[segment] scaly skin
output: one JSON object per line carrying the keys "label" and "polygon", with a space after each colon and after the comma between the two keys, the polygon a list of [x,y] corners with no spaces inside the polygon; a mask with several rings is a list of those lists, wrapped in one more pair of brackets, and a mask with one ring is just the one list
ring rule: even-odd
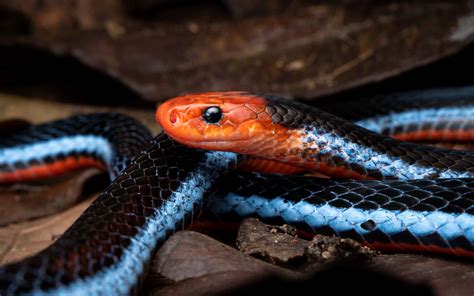
{"label": "scaly skin", "polygon": [[[418,252],[423,251],[469,257],[473,258],[474,234],[473,202],[469,186],[456,189],[457,183],[468,184],[473,181],[474,157],[470,152],[448,150],[402,142],[377,134],[320,110],[301,104],[274,97],[260,96],[247,93],[231,92],[227,93],[207,93],[182,96],[166,102],[159,107],[156,116],[164,130],[177,141],[196,148],[237,152],[311,170],[334,177],[343,177],[353,179],[378,179],[361,181],[343,181],[300,178],[263,177],[261,182],[255,182],[256,177],[233,178],[222,187],[229,191],[212,206],[219,214],[233,212],[239,216],[257,215],[265,219],[283,219],[285,223],[301,225],[315,231],[327,230],[344,237],[352,237],[376,249]],[[223,112],[218,120],[210,122],[204,114],[211,107],[217,107]],[[461,204],[466,207],[462,210],[447,209],[456,204]],[[456,200],[457,194],[467,194],[462,200]],[[416,180],[442,178],[434,181]]]}
{"label": "scaly skin", "polygon": [[151,140],[151,135],[147,128],[132,118],[116,113],[94,113],[96,114],[80,115],[43,124],[28,127],[14,134],[6,136],[0,138],[0,184],[7,184],[18,182],[36,181],[61,175],[71,171],[87,167],[96,167],[109,171],[112,180],[130,162],[132,157],[142,149]]}
{"label": "scaly skin", "polygon": [[381,134],[387,135],[404,141],[423,142],[442,142],[469,143],[474,141],[474,87],[469,86],[465,87],[443,88],[394,93],[347,100],[322,99],[309,103],[327,112],[355,122],[359,125]]}
{"label": "scaly skin", "polygon": [[[266,102],[264,98],[240,92],[229,92],[225,93],[207,93],[185,96],[170,100],[160,105],[156,113],[156,119],[167,133],[180,143],[196,148],[203,149],[230,151],[257,156],[258,157],[246,161],[243,166],[251,170],[257,170],[261,172],[276,173],[293,173],[308,169],[307,165],[301,165],[299,170],[293,165],[300,162],[298,155],[286,161],[287,165],[278,164],[284,157],[288,157],[292,150],[297,151],[299,144],[298,134],[282,126],[274,124],[271,117],[265,110]],[[226,115],[219,125],[207,124],[203,121],[201,115],[204,109],[218,104]],[[287,145],[291,142],[295,145]],[[225,98],[225,103],[221,100]]]}
{"label": "scaly skin", "polygon": [[[196,148],[236,152],[282,162],[333,177],[364,179],[384,179],[465,178],[474,177],[474,155],[468,152],[448,150],[402,142],[371,132],[352,123],[312,107],[275,97],[267,97],[241,92],[229,92],[225,93],[207,93],[183,96],[167,101],[159,107],[156,116],[165,131],[179,142]],[[222,111],[222,119],[217,123],[208,123],[203,120],[202,113],[208,108],[214,106],[219,107]]]}

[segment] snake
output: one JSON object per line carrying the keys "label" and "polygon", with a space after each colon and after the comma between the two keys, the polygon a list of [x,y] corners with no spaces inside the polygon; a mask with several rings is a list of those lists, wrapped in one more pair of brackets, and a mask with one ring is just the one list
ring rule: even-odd
{"label": "snake", "polygon": [[[415,121],[423,131],[434,128],[438,131],[430,137],[466,141],[468,136],[454,137],[445,135],[456,132],[469,133],[472,126],[465,116],[474,104],[461,90],[453,96],[465,102],[458,109],[449,101],[417,110],[398,110],[398,114],[386,113],[375,119],[362,118],[368,125],[362,127],[316,108],[276,97],[239,92],[206,93],[181,96],[161,104],[155,115],[165,132],[152,137],[148,130],[136,120],[117,113],[103,113],[80,115],[44,124],[31,126],[0,139],[0,183],[28,182],[59,175],[92,165],[109,172],[111,182],[64,234],[43,251],[21,260],[0,267],[0,294],[71,295],[131,295],[139,292],[153,254],[173,232],[185,228],[205,204],[211,212],[221,217],[258,216],[267,220],[276,219],[311,231],[350,237],[382,250],[407,251],[424,251],[473,258],[474,250],[473,169],[474,158],[468,151],[455,151],[403,142],[366,129],[377,120],[385,124],[384,131],[399,130],[397,117],[410,116],[409,111],[424,114],[430,123]],[[259,172],[242,172],[235,170],[249,163],[251,167],[264,162],[268,172],[277,173],[293,168],[320,173],[338,178],[350,177],[346,180],[309,177],[303,174],[293,175],[270,174]],[[444,128],[453,124],[458,128]]]}

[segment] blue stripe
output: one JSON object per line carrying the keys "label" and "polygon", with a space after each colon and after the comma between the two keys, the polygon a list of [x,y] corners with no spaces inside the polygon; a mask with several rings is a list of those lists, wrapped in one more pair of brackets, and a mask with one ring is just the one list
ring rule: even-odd
{"label": "blue stripe", "polygon": [[0,149],[0,165],[5,164],[12,167],[17,162],[27,163],[33,160],[41,161],[48,157],[56,158],[59,155],[67,155],[73,153],[94,153],[106,163],[110,165],[112,157],[113,151],[112,147],[108,141],[102,137],[91,135],[78,135],[76,136],[68,136],[31,144],[18,146],[10,148]]}
{"label": "blue stripe", "polygon": [[146,267],[158,243],[164,241],[169,233],[175,231],[176,225],[182,223],[186,215],[193,212],[194,206],[202,202],[204,194],[210,187],[219,174],[237,160],[236,154],[225,152],[211,152],[206,154],[206,159],[198,168],[185,179],[171,197],[162,204],[153,217],[149,218],[147,222],[137,235],[131,239],[131,243],[124,251],[120,261],[114,265],[101,271],[95,275],[75,282],[73,284],[44,292],[36,292],[40,295],[129,295],[132,288],[138,284],[139,279]]}
{"label": "blue stripe", "polygon": [[328,204],[314,205],[305,201],[293,202],[280,198],[268,199],[255,195],[245,197],[232,193],[220,198],[213,198],[210,205],[211,211],[218,215],[226,214],[231,212],[243,217],[257,214],[264,219],[281,217],[288,223],[304,223],[315,229],[326,226],[330,227],[337,233],[353,230],[362,235],[372,232],[361,227],[362,223],[370,220],[375,222],[378,229],[390,236],[397,234],[408,229],[415,237],[422,237],[430,234],[437,233],[447,240],[451,240],[463,236],[467,238],[471,244],[474,244],[474,216],[466,213],[458,214],[453,214],[441,212],[419,211],[406,210],[402,211],[391,211],[383,209],[366,210],[355,208],[337,208]]}
{"label": "blue stripe", "polygon": [[439,178],[474,178],[474,173],[466,172],[459,172],[455,171],[422,166],[406,163],[398,157],[393,157],[383,153],[380,153],[369,147],[357,144],[335,134],[321,131],[312,126],[308,126],[302,129],[300,137],[305,139],[304,145],[311,145],[311,148],[317,148],[320,155],[331,155],[339,157],[349,164],[357,164],[369,170],[378,170],[385,176],[403,180],[412,179],[421,179],[432,178],[433,175]]}
{"label": "blue stripe", "polygon": [[474,106],[464,106],[462,107],[454,107],[432,108],[400,112],[398,113],[392,113],[388,115],[380,116],[357,121],[356,124],[375,132],[382,133],[384,129],[392,129],[399,126],[405,127],[411,124],[420,125],[425,123],[434,124],[441,122],[463,122],[468,123],[474,121]]}

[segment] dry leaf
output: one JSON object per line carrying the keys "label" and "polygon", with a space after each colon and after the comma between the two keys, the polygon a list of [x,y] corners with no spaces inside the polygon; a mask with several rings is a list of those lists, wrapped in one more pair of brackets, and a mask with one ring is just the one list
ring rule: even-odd
{"label": "dry leaf", "polygon": [[396,275],[405,280],[417,283],[427,283],[432,287],[436,295],[444,295],[449,296],[460,295],[472,295],[474,291],[474,266],[472,262],[466,262],[466,260],[450,260],[419,255],[401,254],[394,255],[383,255],[375,257],[369,266],[381,271]]}
{"label": "dry leaf", "polygon": [[88,169],[77,172],[74,172],[63,177],[54,179],[56,181],[49,181],[42,184],[17,184],[6,186],[0,186],[0,197],[2,201],[2,207],[0,207],[0,225],[31,219],[53,214],[67,209],[76,204],[82,195],[84,183],[93,176],[98,174],[100,170],[94,169]]}
{"label": "dry leaf", "polygon": [[[304,278],[303,274],[281,268],[243,254],[237,250],[204,235],[190,231],[179,231],[169,238],[157,253],[149,271],[150,280],[157,275],[161,275],[175,281],[183,281],[177,286],[166,287],[166,292],[160,289],[154,292],[151,288],[151,294],[158,293],[168,295],[175,293],[181,293],[197,295],[205,295],[210,292],[227,291],[263,278],[270,275],[277,275],[283,278],[292,279]],[[154,287],[153,282],[148,282],[148,287]]]}
{"label": "dry leaf", "polygon": [[[8,119],[17,121],[17,127],[20,128],[25,125],[24,120],[36,124],[63,118],[77,114],[84,114],[98,112],[118,112],[135,118],[141,122],[151,130],[154,135],[161,131],[161,127],[157,123],[155,119],[155,109],[151,107],[147,109],[107,107],[102,107],[78,104],[53,102],[44,100],[10,95],[4,94],[0,94],[0,121],[4,121]],[[4,128],[11,128],[10,124]]]}
{"label": "dry leaf", "polygon": [[[94,69],[99,70],[119,80],[148,100],[157,101],[186,92],[239,89],[258,92],[275,93],[291,97],[311,98],[386,78],[439,59],[458,51],[472,41],[474,34],[472,23],[474,12],[474,0],[465,0],[454,3],[447,1],[413,2],[386,2],[375,5],[361,5],[351,2],[347,4],[309,4],[298,0],[284,14],[248,19],[231,20],[227,17],[208,19],[189,20],[186,6],[180,7],[184,15],[162,21],[157,19],[146,24],[134,23],[122,28],[118,37],[103,30],[81,31],[55,36],[20,40],[4,39],[4,44],[20,44],[38,47],[61,56],[71,56]],[[10,60],[15,57],[5,57]]]}
{"label": "dry leaf", "polygon": [[5,264],[10,262],[19,260],[25,257],[33,254],[47,247],[67,229],[91,203],[92,199],[88,199],[65,211],[52,216],[31,221],[16,224],[12,224],[5,227],[0,227],[0,264]]}
{"label": "dry leaf", "polygon": [[59,32],[83,29],[104,28],[108,23],[120,21],[123,13],[123,5],[121,0],[107,0],[97,1],[91,0],[69,1],[45,0],[24,0],[20,1],[10,0],[0,0],[0,9],[20,13],[15,17],[27,20],[30,28],[35,34],[51,34],[58,30]]}

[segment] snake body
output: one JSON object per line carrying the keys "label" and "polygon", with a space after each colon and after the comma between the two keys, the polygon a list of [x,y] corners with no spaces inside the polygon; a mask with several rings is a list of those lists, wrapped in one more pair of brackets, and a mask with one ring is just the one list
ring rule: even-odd
{"label": "snake body", "polygon": [[474,179],[447,179],[399,181],[395,180],[384,181],[378,180],[325,180],[296,176],[280,176],[251,173],[249,174],[233,174],[221,182],[219,189],[210,200],[210,210],[222,220],[240,220],[244,217],[258,217],[275,224],[289,224],[311,233],[334,235],[353,239],[379,250],[402,252],[429,252],[474,258],[474,222],[473,193]]}
{"label": "snake body", "polygon": [[[474,174],[474,156],[471,152],[442,149],[399,141],[373,132],[318,109],[272,96],[265,96],[237,92],[233,93],[207,93],[176,98],[161,105],[157,113],[163,128],[176,140],[192,147],[236,152],[278,161],[335,177],[349,177],[357,180],[347,181],[295,179],[291,181],[263,181],[239,187],[225,199],[218,199],[218,212],[232,211],[240,215],[256,214],[264,218],[281,217],[287,223],[305,224],[309,228],[350,237],[382,249],[424,250],[468,256],[473,257],[474,233],[474,196],[470,188]],[[211,109],[213,114],[220,112],[220,117],[205,116]]]}
{"label": "snake body", "polygon": [[[247,137],[243,153],[256,152],[254,156],[275,159],[276,150],[286,163],[339,176],[355,177],[360,180],[324,180],[295,176],[232,173],[227,179],[223,177],[246,159],[232,152],[205,151],[188,148],[162,134],[151,140],[148,131],[132,119],[118,114],[85,115],[30,128],[0,141],[0,182],[7,183],[17,180],[35,180],[87,165],[94,165],[108,169],[113,181],[69,229],[47,249],[19,262],[0,267],[0,294],[55,294],[126,295],[137,291],[153,253],[169,234],[184,227],[196,208],[210,195],[210,210],[222,217],[256,215],[266,219],[275,219],[300,226],[308,230],[355,238],[376,248],[409,251],[426,251],[473,257],[474,231],[472,178],[474,159],[470,153],[437,149],[399,142],[374,134],[322,111],[276,98],[232,92],[185,96],[186,105],[174,118],[175,122],[185,116],[195,116],[201,135],[216,137],[212,129],[223,127],[215,124],[203,130],[202,113],[210,105],[204,100],[213,98],[212,106],[218,105],[216,99],[236,100],[231,106],[264,114],[251,118],[256,121],[265,120],[270,124],[265,131],[273,131],[282,137],[276,141],[263,132],[260,137]],[[165,123],[170,114],[162,111],[170,106],[165,103],[158,113],[160,123],[174,138],[175,134]],[[233,150],[237,141],[221,149],[224,141],[204,142],[207,148]],[[318,150],[287,149],[288,134],[302,147],[312,149],[317,145]],[[357,157],[357,151],[368,151],[367,146],[373,150],[366,157],[379,161],[371,163]],[[249,126],[243,127],[236,121],[240,133],[248,136]],[[249,146],[249,139],[262,140],[258,146]],[[452,179],[415,180],[411,179],[448,177]],[[236,113],[239,120],[252,112]],[[377,167],[382,164],[393,165],[390,169]],[[214,183],[223,185],[213,191]],[[183,106],[181,98],[174,101]]]}
{"label": "snake body", "polygon": [[[375,133],[326,112],[306,105],[277,98],[235,92],[237,93],[209,93],[179,97],[162,104],[157,112],[157,116],[166,132],[179,142],[196,148],[231,151],[274,160],[320,172],[329,176],[367,179],[474,178],[474,155],[470,152],[443,149],[404,142]],[[207,108],[221,108],[223,118],[217,123],[204,123],[201,114]]]}
{"label": "snake body", "polygon": [[0,268],[0,291],[5,295],[18,294],[91,295],[127,295],[133,293],[139,286],[153,252],[171,233],[185,225],[186,217],[192,215],[195,206],[199,206],[205,193],[221,173],[234,165],[237,160],[236,154],[221,152],[206,152],[190,149],[178,144],[162,133],[151,141],[131,162],[127,167],[98,197],[92,204],[66,232],[48,248],[41,252],[20,262],[7,265]]}
{"label": "snake body", "polygon": [[124,169],[135,155],[148,144],[152,137],[148,129],[132,118],[116,113],[97,113],[86,115],[80,115],[65,119],[26,128],[19,132],[0,139],[0,184],[8,184],[13,182],[30,181],[56,176],[72,170],[84,167],[96,166],[107,170],[112,180]]}
{"label": "snake body", "polygon": [[356,100],[343,100],[337,101],[324,99],[316,101],[313,105],[329,113],[354,122],[358,125],[383,135],[387,135],[402,140],[419,142],[442,141],[471,142],[474,137],[474,87],[463,87],[421,90],[366,97]]}

